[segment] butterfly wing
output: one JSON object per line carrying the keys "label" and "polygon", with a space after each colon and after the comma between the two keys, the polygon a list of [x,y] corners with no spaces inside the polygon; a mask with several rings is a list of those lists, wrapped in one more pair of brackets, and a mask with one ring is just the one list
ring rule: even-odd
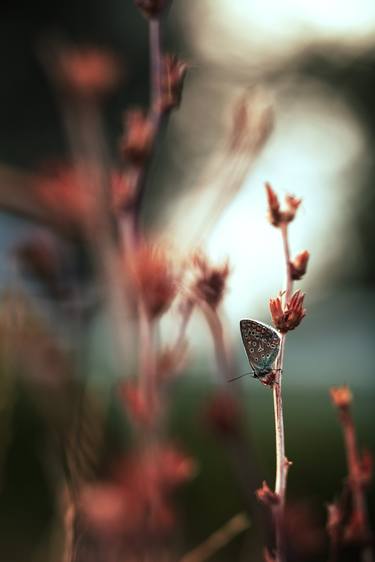
{"label": "butterfly wing", "polygon": [[277,331],[271,327],[256,321],[244,319],[240,321],[240,329],[243,342],[248,359],[251,367],[254,371],[255,376],[263,376],[271,371],[274,362],[279,352],[280,346],[280,337]]}

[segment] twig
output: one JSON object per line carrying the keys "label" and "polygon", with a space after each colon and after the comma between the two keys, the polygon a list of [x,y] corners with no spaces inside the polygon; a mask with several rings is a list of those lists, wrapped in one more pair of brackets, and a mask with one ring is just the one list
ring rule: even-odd
{"label": "twig", "polygon": [[[275,364],[276,376],[273,388],[274,411],[275,423],[276,449],[276,468],[275,491],[279,499],[279,503],[274,506],[273,510],[275,529],[276,551],[276,562],[283,562],[285,559],[285,553],[283,531],[283,518],[289,462],[285,454],[285,437],[283,413],[282,392],[282,379],[284,360],[284,355],[286,334],[281,334],[280,350]],[[281,227],[286,270],[284,301],[284,310],[286,307],[291,297],[293,283],[290,272],[290,253],[288,239],[288,227],[286,223],[281,223]]]}
{"label": "twig", "polygon": [[225,342],[223,326],[217,311],[202,300],[199,304],[205,317],[211,332],[214,345],[217,363],[222,382],[226,383],[230,381],[233,374],[233,368],[231,359],[229,356],[229,351]]}
{"label": "twig", "polygon": [[345,386],[331,390],[332,399],[338,409],[340,422],[341,422],[345,446],[349,476],[348,483],[352,498],[352,513],[349,525],[354,525],[354,532],[357,538],[363,546],[361,550],[361,562],[373,562],[374,558],[372,549],[370,545],[370,531],[364,489],[364,482],[361,464],[358,453],[355,427],[350,407],[351,400],[352,396],[348,387]]}
{"label": "twig", "polygon": [[246,514],[242,512],[232,518],[222,527],[216,531],[205,541],[199,546],[181,558],[179,562],[203,562],[210,558],[219,550],[227,545],[236,536],[250,527],[250,522]]}
{"label": "twig", "polygon": [[137,181],[136,196],[134,206],[134,229],[135,239],[139,238],[140,222],[140,214],[145,192],[147,179],[147,173],[152,161],[152,156],[155,150],[158,134],[161,128],[163,117],[161,102],[162,94],[162,60],[161,37],[161,31],[160,20],[151,18],[149,21],[149,42],[150,64],[150,108],[149,115],[153,129],[153,145],[151,151],[151,156],[149,159],[148,166],[144,165],[139,171]]}

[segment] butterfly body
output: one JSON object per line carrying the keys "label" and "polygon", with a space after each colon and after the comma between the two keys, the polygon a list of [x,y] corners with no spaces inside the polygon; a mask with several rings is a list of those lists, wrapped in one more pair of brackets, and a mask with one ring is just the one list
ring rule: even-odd
{"label": "butterfly body", "polygon": [[262,379],[266,377],[273,372],[273,366],[280,349],[280,336],[276,330],[265,324],[252,320],[245,319],[240,321],[240,328],[242,339],[250,365],[254,373],[254,377]]}

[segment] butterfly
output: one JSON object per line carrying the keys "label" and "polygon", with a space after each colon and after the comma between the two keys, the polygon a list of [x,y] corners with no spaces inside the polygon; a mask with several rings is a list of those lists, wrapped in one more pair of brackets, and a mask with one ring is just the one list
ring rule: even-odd
{"label": "butterfly", "polygon": [[244,319],[240,321],[240,329],[243,342],[247,356],[255,378],[267,380],[267,376],[273,373],[273,365],[279,352],[281,339],[277,331],[273,328],[265,324],[252,320]]}

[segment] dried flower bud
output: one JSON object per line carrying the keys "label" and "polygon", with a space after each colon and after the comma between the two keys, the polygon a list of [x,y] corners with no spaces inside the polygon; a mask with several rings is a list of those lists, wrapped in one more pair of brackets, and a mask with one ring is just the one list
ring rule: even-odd
{"label": "dried flower bud", "polygon": [[134,0],[135,4],[140,10],[147,18],[158,18],[163,12],[167,4],[166,0]]}
{"label": "dried flower bud", "polygon": [[164,56],[163,63],[163,68],[161,90],[162,90],[160,103],[162,112],[166,112],[180,105],[182,95],[183,85],[189,66],[186,62],[180,60],[174,55],[168,54]]}
{"label": "dried flower bud", "polygon": [[219,305],[222,300],[225,291],[227,278],[229,274],[229,266],[227,262],[218,267],[212,267],[202,253],[196,253],[193,258],[193,265],[198,270],[195,282],[193,286],[193,293],[200,299],[206,302],[210,307],[215,308]]}
{"label": "dried flower bud", "polygon": [[279,200],[276,194],[269,183],[265,183],[265,187],[267,195],[268,205],[268,218],[272,225],[279,226],[282,220],[282,214],[280,210],[280,205]]}
{"label": "dried flower bud", "polygon": [[291,276],[292,280],[299,280],[306,274],[307,266],[310,255],[308,251],[304,250],[296,256],[296,258],[289,264]]}
{"label": "dried flower bud", "polygon": [[280,499],[279,495],[271,490],[265,481],[263,481],[262,486],[262,487],[257,490],[256,491],[256,495],[258,499],[258,500],[267,505],[270,507],[277,505],[280,503]]}
{"label": "dried flower bud", "polygon": [[132,277],[134,285],[145,307],[146,312],[151,319],[158,317],[168,309],[177,293],[178,287],[178,278],[165,251],[160,247],[144,244],[135,253],[130,264],[130,273]]}
{"label": "dried flower bud", "polygon": [[297,211],[300,205],[302,200],[290,195],[285,196],[286,210],[280,211],[280,204],[278,198],[276,194],[269,183],[265,183],[265,187],[267,195],[268,205],[268,219],[272,225],[278,227],[282,224],[286,224],[292,221],[295,217]]}
{"label": "dried flower bud", "polygon": [[155,135],[155,129],[151,120],[143,110],[135,109],[125,113],[125,131],[120,142],[120,150],[122,155],[127,161],[136,166],[140,166],[144,164],[151,152]]}
{"label": "dried flower bud", "polygon": [[270,309],[274,325],[281,333],[285,333],[296,328],[300,323],[306,314],[306,311],[303,307],[304,297],[305,295],[299,290],[292,295],[292,297],[283,310],[282,301],[280,296],[275,299],[270,299]]}
{"label": "dried flower bud", "polygon": [[332,401],[335,406],[340,409],[348,409],[352,401],[352,393],[347,385],[337,387],[333,387],[330,389],[330,393]]}
{"label": "dried flower bud", "polygon": [[105,51],[94,48],[82,48],[66,47],[57,51],[55,58],[50,65],[56,79],[67,92],[85,98],[104,94],[111,90],[116,84],[120,75],[118,62],[113,55]]}
{"label": "dried flower bud", "polygon": [[284,213],[284,220],[285,222],[289,222],[293,220],[298,209],[302,201],[302,200],[297,198],[294,196],[290,195],[286,195],[285,200],[287,206],[287,210]]}

